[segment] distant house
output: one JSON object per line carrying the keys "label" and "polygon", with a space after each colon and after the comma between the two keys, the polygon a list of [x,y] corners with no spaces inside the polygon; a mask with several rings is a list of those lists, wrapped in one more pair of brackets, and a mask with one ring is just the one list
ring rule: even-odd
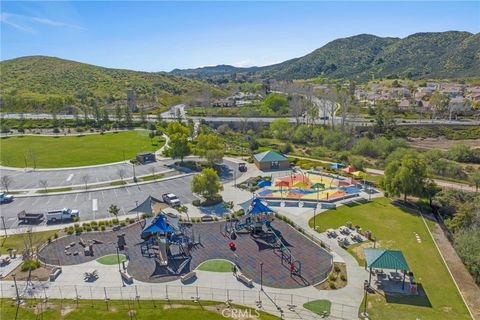
{"label": "distant house", "polygon": [[410,104],[409,100],[403,99],[402,99],[399,104],[398,107],[401,109],[406,109],[410,108]]}
{"label": "distant house", "polygon": [[471,107],[467,102],[465,98],[461,97],[454,97],[456,98],[451,98],[449,104],[449,109],[453,111],[460,112],[464,111],[468,111],[472,108]]}
{"label": "distant house", "polygon": [[255,165],[261,170],[267,171],[270,170],[286,170],[290,167],[290,163],[287,157],[277,152],[270,150],[264,152],[256,154],[253,157]]}
{"label": "distant house", "polygon": [[472,101],[477,102],[479,102],[480,100],[480,92],[478,93],[473,93],[469,95],[469,97]]}

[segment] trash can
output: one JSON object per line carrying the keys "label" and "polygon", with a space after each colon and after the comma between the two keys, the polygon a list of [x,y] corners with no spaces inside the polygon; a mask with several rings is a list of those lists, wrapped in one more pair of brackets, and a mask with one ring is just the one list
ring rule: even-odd
{"label": "trash can", "polygon": [[410,285],[410,292],[412,295],[416,295],[418,294],[417,289],[417,284],[413,282]]}

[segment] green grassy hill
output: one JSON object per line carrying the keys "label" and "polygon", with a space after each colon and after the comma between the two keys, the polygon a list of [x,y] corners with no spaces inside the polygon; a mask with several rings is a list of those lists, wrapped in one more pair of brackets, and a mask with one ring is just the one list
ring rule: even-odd
{"label": "green grassy hill", "polygon": [[424,78],[458,78],[478,76],[480,72],[480,34],[474,34],[467,32],[450,31],[445,32],[417,33],[402,39],[363,34],[331,41],[322,47],[302,57],[293,59],[277,64],[263,67],[237,68],[230,66],[221,66],[182,70],[175,69],[171,73],[202,79],[212,79],[216,80],[237,78],[256,79],[306,79],[319,77],[342,78],[364,80],[373,78],[397,77]]}
{"label": "green grassy hill", "polygon": [[88,105],[96,102],[102,105],[109,105],[120,102],[125,103],[127,96],[127,89],[132,88],[135,92],[139,103],[147,105],[162,105],[177,97],[190,91],[200,91],[207,87],[215,93],[219,93],[219,89],[208,84],[162,72],[140,72],[128,70],[106,68],[52,57],[38,56],[30,56],[0,62],[0,67],[2,78],[0,85],[2,111],[63,111],[66,105]]}

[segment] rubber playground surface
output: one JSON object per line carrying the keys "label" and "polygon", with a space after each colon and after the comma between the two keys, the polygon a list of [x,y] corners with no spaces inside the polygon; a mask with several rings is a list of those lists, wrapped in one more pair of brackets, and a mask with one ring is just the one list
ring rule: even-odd
{"label": "rubber playground surface", "polygon": [[[143,241],[140,236],[144,224],[140,223],[133,224],[114,232],[92,232],[79,235],[70,235],[53,241],[40,251],[39,258],[44,262],[57,265],[72,265],[87,262],[116,252],[117,234],[125,233],[125,239],[129,257],[128,272],[135,279],[147,282],[165,282],[175,280],[181,275],[192,271],[205,261],[213,259],[224,259],[235,263],[240,271],[255,282],[260,284],[260,264],[263,263],[263,285],[279,288],[297,288],[315,284],[324,280],[332,268],[331,255],[322,248],[305,237],[285,222],[278,220],[273,220],[272,226],[295,257],[301,264],[301,275],[291,275],[290,265],[282,260],[280,252],[272,247],[267,239],[245,233],[239,233],[237,239],[233,240],[223,235],[224,222],[204,223],[193,224],[194,237],[196,241],[200,235],[200,243],[190,251],[191,257],[183,256],[174,244],[170,247],[171,253],[169,257],[167,266],[160,265],[155,258],[146,254],[142,248]],[[93,256],[85,256],[79,243],[81,237],[84,242],[94,239],[103,243],[93,245]],[[75,241],[80,250],[76,255],[68,255],[64,253],[65,247]],[[231,250],[228,244],[234,240],[237,250]],[[123,249],[121,253],[128,255]]]}
{"label": "rubber playground surface", "polygon": [[360,193],[361,184],[353,178],[347,178],[318,172],[316,173],[292,173],[291,175],[275,178],[271,185],[256,193],[262,198],[292,199],[299,200],[317,200],[328,201],[342,198],[352,194]]}

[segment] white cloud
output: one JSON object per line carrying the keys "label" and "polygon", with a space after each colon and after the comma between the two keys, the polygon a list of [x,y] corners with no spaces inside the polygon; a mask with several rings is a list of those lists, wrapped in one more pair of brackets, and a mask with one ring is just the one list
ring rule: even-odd
{"label": "white cloud", "polygon": [[244,60],[239,61],[231,64],[234,66],[237,67],[250,67],[255,65],[251,59],[246,59]]}
{"label": "white cloud", "polygon": [[0,20],[1,22],[24,32],[33,33],[37,32],[34,26],[37,24],[44,25],[52,27],[63,27],[76,29],[85,30],[83,27],[76,25],[44,18],[33,16],[28,16],[4,12],[0,14]]}

